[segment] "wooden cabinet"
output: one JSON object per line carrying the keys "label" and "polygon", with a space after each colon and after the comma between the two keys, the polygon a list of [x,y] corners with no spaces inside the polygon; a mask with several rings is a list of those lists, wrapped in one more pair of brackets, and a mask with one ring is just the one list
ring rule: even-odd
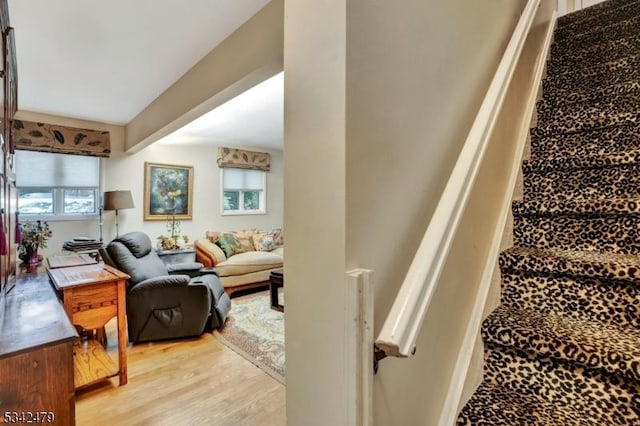
{"label": "wooden cabinet", "polygon": [[[0,252],[0,298],[15,285],[17,260],[16,255],[15,228],[17,220],[17,196],[14,152],[15,146],[13,139],[13,118],[17,108],[17,74],[14,30],[9,23],[7,0],[0,0],[0,33],[2,37],[2,55],[0,75],[1,82],[0,87],[0,106],[2,110],[0,118],[0,217],[2,224],[0,230],[3,234],[3,246]],[[2,304],[0,304],[0,321],[2,318]]]}
{"label": "wooden cabinet", "polygon": [[36,413],[41,416],[45,413],[49,418],[54,418],[54,424],[67,425],[75,425],[75,408],[73,352],[73,345],[78,336],[48,279],[47,273],[42,270],[37,272],[20,274],[18,278],[16,288],[5,297],[5,319],[0,325],[0,405],[3,417],[5,412],[14,413],[17,418],[24,418],[23,423]]}

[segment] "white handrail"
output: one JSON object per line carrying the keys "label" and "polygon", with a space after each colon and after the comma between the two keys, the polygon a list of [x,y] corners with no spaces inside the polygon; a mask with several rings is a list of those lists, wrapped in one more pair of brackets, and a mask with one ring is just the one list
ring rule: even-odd
{"label": "white handrail", "polygon": [[388,355],[407,358],[412,353],[429,304],[437,286],[462,214],[469,198],[470,191],[474,183],[491,135],[503,103],[526,39],[540,4],[540,0],[529,0],[526,5],[498,67],[442,195],[390,311],[376,340],[376,345]]}

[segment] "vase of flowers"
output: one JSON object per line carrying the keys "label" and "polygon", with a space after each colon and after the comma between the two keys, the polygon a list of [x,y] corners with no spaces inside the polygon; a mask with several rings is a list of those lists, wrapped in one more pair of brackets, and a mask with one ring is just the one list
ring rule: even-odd
{"label": "vase of flowers", "polygon": [[40,257],[38,254],[38,248],[47,248],[46,241],[53,235],[47,222],[39,221],[27,221],[20,224],[21,238],[19,242],[18,251],[19,258],[27,265],[37,265],[40,261]]}

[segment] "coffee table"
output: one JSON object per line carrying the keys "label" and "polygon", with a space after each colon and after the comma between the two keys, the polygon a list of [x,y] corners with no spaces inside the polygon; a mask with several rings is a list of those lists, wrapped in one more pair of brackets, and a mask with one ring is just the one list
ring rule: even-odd
{"label": "coffee table", "polygon": [[278,270],[271,272],[270,277],[270,285],[269,283],[270,290],[270,304],[272,309],[282,312],[284,312],[284,306],[278,302],[278,289],[283,287],[284,283],[283,270]]}

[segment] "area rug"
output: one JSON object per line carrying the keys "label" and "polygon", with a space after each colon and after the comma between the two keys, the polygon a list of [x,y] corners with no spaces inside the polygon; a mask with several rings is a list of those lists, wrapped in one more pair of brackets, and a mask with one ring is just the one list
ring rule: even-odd
{"label": "area rug", "polygon": [[270,300],[268,291],[261,292],[238,297],[232,299],[232,307],[224,328],[214,332],[217,338],[234,351],[245,358],[280,382],[284,384],[285,363],[284,340],[284,314],[270,308]]}

